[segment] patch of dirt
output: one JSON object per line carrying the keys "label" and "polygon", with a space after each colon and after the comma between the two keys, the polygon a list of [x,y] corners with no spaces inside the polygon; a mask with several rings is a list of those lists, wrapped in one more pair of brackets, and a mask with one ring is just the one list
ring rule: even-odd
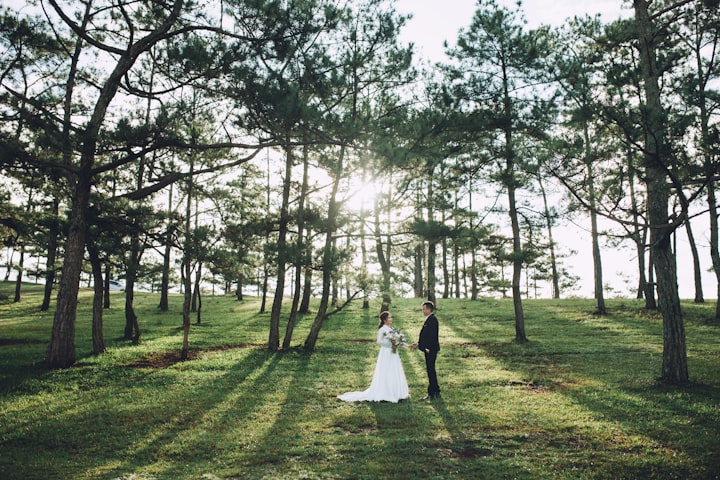
{"label": "patch of dirt", "polygon": [[528,389],[530,392],[538,394],[547,392],[552,389],[547,386],[536,382],[530,382],[510,381],[508,384],[509,386],[520,387]]}
{"label": "patch of dirt", "polygon": [[202,349],[189,350],[187,359],[183,360],[180,351],[161,352],[153,354],[149,356],[139,360],[125,364],[124,367],[135,368],[158,369],[171,367],[177,363],[184,361],[190,361],[196,359],[205,353],[258,347],[261,344],[243,343],[242,344],[226,345],[218,346]]}

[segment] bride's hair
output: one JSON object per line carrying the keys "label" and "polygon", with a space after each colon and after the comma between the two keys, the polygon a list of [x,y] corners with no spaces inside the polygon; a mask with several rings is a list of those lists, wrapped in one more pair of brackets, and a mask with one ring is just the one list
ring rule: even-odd
{"label": "bride's hair", "polygon": [[390,312],[388,311],[383,311],[379,316],[380,322],[378,326],[378,329],[382,327],[390,314]]}

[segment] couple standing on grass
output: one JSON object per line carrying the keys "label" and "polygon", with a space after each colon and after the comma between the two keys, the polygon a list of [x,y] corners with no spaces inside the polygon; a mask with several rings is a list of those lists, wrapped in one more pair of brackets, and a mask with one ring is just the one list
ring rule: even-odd
{"label": "couple standing on grass", "polygon": [[[404,336],[392,328],[392,315],[386,311],[380,314],[380,323],[378,328],[377,343],[381,345],[370,387],[363,391],[348,392],[337,396],[340,400],[352,402],[359,401],[387,401],[395,403],[399,401],[410,397],[408,385],[397,349],[398,345],[404,343]],[[432,400],[440,397],[440,393],[435,366],[437,355],[440,349],[438,334],[439,328],[438,321],[434,313],[435,307],[432,302],[427,301],[422,304],[422,312],[426,317],[417,342],[408,346],[418,350],[424,354],[429,385],[427,391],[427,396],[423,398]]]}

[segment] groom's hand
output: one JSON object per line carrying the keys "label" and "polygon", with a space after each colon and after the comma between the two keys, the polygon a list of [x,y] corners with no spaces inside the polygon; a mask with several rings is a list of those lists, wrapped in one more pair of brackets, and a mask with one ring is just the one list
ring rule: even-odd
{"label": "groom's hand", "polygon": [[409,348],[416,349],[418,348],[418,344],[416,343],[412,343],[414,344],[409,345]]}

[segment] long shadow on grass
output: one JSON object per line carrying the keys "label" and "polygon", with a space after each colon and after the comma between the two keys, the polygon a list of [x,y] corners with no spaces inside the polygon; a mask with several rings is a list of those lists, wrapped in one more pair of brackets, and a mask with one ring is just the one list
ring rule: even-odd
{"label": "long shadow on grass", "polygon": [[[230,430],[242,429],[252,422],[252,417],[266,402],[267,396],[275,393],[271,379],[275,374],[280,356],[261,349],[254,348],[229,367],[222,365],[223,374],[217,375],[206,359],[195,360],[173,365],[182,369],[179,373],[175,368],[147,368],[143,362],[104,369],[102,375],[95,371],[83,372],[94,367],[79,367],[59,373],[68,376],[69,392],[57,392],[68,399],[44,414],[53,422],[21,420],[22,429],[9,428],[3,434],[3,447],[8,452],[18,452],[2,460],[3,472],[22,472],[24,478],[58,478],[46,466],[56,464],[61,471],[71,464],[75,470],[71,478],[83,476],[93,478],[111,474],[116,478],[135,473],[157,463],[182,466],[186,463],[210,462],[216,453],[215,446]],[[126,398],[124,402],[110,397],[107,383],[113,383],[112,393]],[[33,463],[44,466],[45,470],[33,472]],[[80,385],[78,377],[87,379],[90,383]],[[167,471],[168,478],[179,472]]]}
{"label": "long shadow on grass", "polygon": [[[255,422],[254,415],[266,406],[268,397],[276,394],[273,379],[281,359],[280,354],[261,349],[256,349],[229,369],[227,373],[205,387],[200,396],[200,403],[176,422],[180,431],[192,428],[194,438],[188,450],[194,450],[201,459],[211,462],[218,453],[215,449],[217,444],[224,444],[223,438],[235,438],[238,431],[242,431]],[[182,462],[186,450],[185,442],[173,440],[169,448],[178,463]],[[187,399],[189,403],[198,401],[198,395],[189,393]],[[228,443],[245,449],[234,440]],[[155,449],[149,448],[149,453]]]}
{"label": "long shadow on grass", "polygon": [[[503,384],[489,383],[478,385],[482,388],[497,387],[518,389],[518,395],[561,395],[590,412],[590,417],[575,423],[575,433],[562,432],[563,427],[546,422],[547,434],[562,444],[571,438],[582,438],[584,447],[599,450],[608,458],[605,468],[608,476],[652,477],[717,478],[720,466],[720,389],[718,385],[689,385],[677,387],[664,387],[655,382],[662,359],[662,324],[656,315],[632,311],[625,315],[622,308],[606,316],[577,314],[575,319],[562,318],[547,311],[531,313],[525,317],[531,343],[519,345],[512,342],[514,324],[512,318],[481,318],[490,327],[508,331],[507,343],[499,342],[497,332],[481,343],[471,341],[458,345],[447,345],[445,349],[461,349],[462,358],[475,356],[475,352],[492,359],[519,379]],[[440,325],[460,338],[466,338],[463,332],[450,321]],[[607,430],[596,430],[585,423],[602,423]]]}

